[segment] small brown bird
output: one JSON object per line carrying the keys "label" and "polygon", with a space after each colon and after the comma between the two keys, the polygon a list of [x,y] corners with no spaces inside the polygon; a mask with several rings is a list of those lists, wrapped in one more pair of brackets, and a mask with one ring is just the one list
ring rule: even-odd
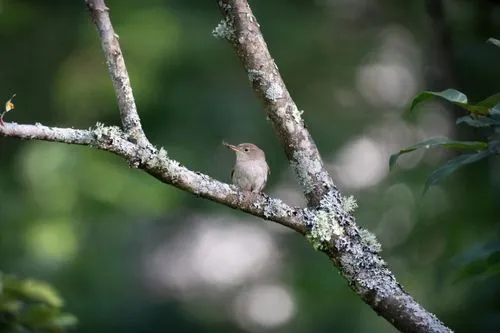
{"label": "small brown bird", "polygon": [[270,175],[270,170],[267,164],[264,151],[255,145],[250,143],[242,143],[236,146],[223,142],[223,145],[232,150],[236,153],[236,161],[231,174],[232,183],[244,190],[255,192],[261,192],[266,184],[269,173]]}

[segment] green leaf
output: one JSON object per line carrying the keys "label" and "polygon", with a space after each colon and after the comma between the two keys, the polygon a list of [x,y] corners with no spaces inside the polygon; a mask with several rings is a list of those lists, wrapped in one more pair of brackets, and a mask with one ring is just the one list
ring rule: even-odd
{"label": "green leaf", "polygon": [[430,99],[436,97],[438,97],[453,103],[471,113],[482,115],[490,115],[490,109],[500,101],[500,94],[496,94],[487,98],[481,102],[477,104],[469,104],[468,100],[466,95],[459,91],[454,89],[447,89],[440,92],[425,91],[421,93],[414,98],[412,102],[409,110],[412,111],[416,106],[422,102]]}
{"label": "green leaf", "polygon": [[30,279],[20,279],[14,276],[8,275],[3,275],[0,271],[0,331],[7,327],[22,327],[28,331],[37,332],[57,333],[62,332],[66,328],[77,325],[77,319],[73,315],[66,313],[61,313],[62,300],[52,286],[44,282]]}
{"label": "green leaf", "polygon": [[0,312],[8,312],[13,314],[17,314],[18,313],[22,310],[23,304],[21,301],[13,298],[7,297],[3,295],[0,299]]}
{"label": "green leaf", "polygon": [[463,266],[456,274],[455,272],[455,276],[453,280],[454,283],[461,282],[469,279],[483,274],[487,271],[488,267],[486,260],[482,259],[480,259]]}
{"label": "green leaf", "polygon": [[71,327],[76,325],[77,321],[76,317],[70,314],[64,313],[60,314],[59,309],[42,304],[37,304],[29,307],[24,311],[18,319],[19,322],[22,326],[30,328],[34,330],[39,330],[51,332],[62,332],[62,329]]}
{"label": "green leaf", "polygon": [[500,40],[499,40],[495,38],[489,38],[487,41],[487,42],[492,44],[498,47],[500,47]]}
{"label": "green leaf", "polygon": [[480,115],[489,115],[490,113],[490,108],[482,105],[476,105],[464,103],[454,103],[457,105],[468,111],[468,112]]}
{"label": "green leaf", "polygon": [[494,275],[500,273],[500,244],[498,241],[490,242],[479,244],[466,250],[461,254],[453,259],[453,265],[455,268],[453,282],[458,282],[466,280]]}
{"label": "green leaf", "polygon": [[466,165],[480,160],[491,155],[490,151],[482,151],[477,153],[469,154],[463,154],[456,157],[450,160],[445,164],[433,172],[431,174],[426,181],[424,189],[424,194],[428,189],[429,187],[436,184],[454,172],[461,167]]}
{"label": "green leaf", "polygon": [[53,324],[59,327],[63,328],[67,328],[75,326],[78,324],[78,319],[73,315],[67,313],[63,313],[53,319]]}
{"label": "green leaf", "polygon": [[23,312],[19,318],[20,323],[26,326],[30,326],[34,327],[45,326],[49,323],[58,315],[58,311],[56,308],[50,307],[44,304],[37,304],[30,306],[27,310]]}
{"label": "green leaf", "polygon": [[478,105],[483,106],[488,108],[492,108],[496,106],[496,105],[500,103],[500,93],[496,93],[496,94],[490,96],[477,104]]}
{"label": "green leaf", "polygon": [[439,92],[425,91],[416,96],[413,100],[410,107],[411,112],[416,106],[422,102],[430,99],[435,97],[439,97],[454,103],[467,103],[467,96],[461,92],[457,90],[453,89],[446,89],[446,90]]}
{"label": "green leaf", "polygon": [[465,116],[464,116],[457,119],[456,124],[459,124],[464,123],[472,127],[477,127],[479,128],[484,127],[499,126],[500,124],[500,120],[497,120],[489,117],[481,116],[472,117],[469,115]]}
{"label": "green leaf", "polygon": [[445,137],[436,137],[421,142],[401,150],[397,153],[392,155],[389,160],[389,167],[391,168],[400,156],[418,149],[423,148],[427,149],[433,147],[441,147],[455,149],[461,149],[478,151],[482,150],[486,150],[488,146],[486,142],[476,141],[468,142],[470,141],[457,141],[451,140]]}
{"label": "green leaf", "polygon": [[60,307],[63,305],[63,301],[55,289],[48,283],[31,279],[26,279],[22,280],[9,276],[5,276],[3,279],[4,287],[4,293],[8,295],[16,295],[21,298],[31,300],[43,302],[51,306]]}

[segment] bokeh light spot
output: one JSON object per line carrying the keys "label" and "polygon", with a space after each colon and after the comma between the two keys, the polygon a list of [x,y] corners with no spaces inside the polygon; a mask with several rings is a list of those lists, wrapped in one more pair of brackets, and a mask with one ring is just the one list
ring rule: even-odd
{"label": "bokeh light spot", "polygon": [[348,143],[342,148],[333,164],[339,180],[343,185],[350,188],[359,189],[375,185],[381,181],[388,174],[388,161],[384,150],[373,140],[367,137],[360,137]]}
{"label": "bokeh light spot", "polygon": [[384,214],[375,231],[381,242],[384,246],[384,248],[390,248],[395,246],[404,242],[413,228],[415,222],[411,215],[411,210],[406,207],[398,206],[390,209]]}
{"label": "bokeh light spot", "polygon": [[244,328],[251,330],[257,327],[274,328],[285,324],[292,319],[296,311],[296,306],[293,298],[290,292],[284,287],[280,285],[259,285],[241,293],[237,296],[234,308],[237,322]]}
{"label": "bokeh light spot", "polygon": [[25,237],[26,246],[33,257],[51,263],[55,263],[68,260],[74,256],[78,249],[78,245],[76,233],[69,220],[62,218],[57,219],[53,219],[36,221],[26,232]]}
{"label": "bokeh light spot", "polygon": [[279,267],[278,252],[274,240],[269,231],[264,228],[237,222],[230,218],[214,218],[200,217],[196,226],[182,231],[175,240],[166,242],[158,246],[147,260],[147,274],[156,284],[157,289],[170,292],[179,297],[186,297],[218,290],[223,290],[232,288],[250,280],[260,278]]}

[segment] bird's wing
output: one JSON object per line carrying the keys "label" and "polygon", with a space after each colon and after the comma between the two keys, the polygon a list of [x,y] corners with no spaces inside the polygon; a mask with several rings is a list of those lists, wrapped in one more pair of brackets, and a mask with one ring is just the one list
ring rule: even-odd
{"label": "bird's wing", "polygon": [[232,181],[234,173],[234,167],[231,171],[230,177],[231,181]]}

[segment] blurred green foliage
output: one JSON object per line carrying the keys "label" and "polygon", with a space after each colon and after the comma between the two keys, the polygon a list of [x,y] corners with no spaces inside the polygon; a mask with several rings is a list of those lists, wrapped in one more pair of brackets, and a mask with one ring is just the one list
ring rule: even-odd
{"label": "blurred green foliage", "polygon": [[48,283],[30,279],[23,280],[13,276],[4,275],[0,273],[0,330],[3,332],[61,332],[67,328],[72,327],[76,324],[76,319],[73,315],[60,312],[63,302],[57,292]]}
{"label": "blurred green foliage", "polygon": [[467,152],[449,160],[443,165],[430,174],[425,184],[424,193],[432,185],[436,185],[448,176],[454,173],[460,168],[469,164],[477,162],[488,157],[495,157],[499,154],[500,140],[500,93],[497,93],[476,104],[469,103],[466,95],[454,89],[447,89],[441,92],[424,91],[414,98],[411,104],[410,112],[420,103],[434,97],[438,97],[455,104],[468,112],[469,114],[459,117],[456,122],[458,124],[462,123],[469,126],[483,129],[487,137],[486,141],[461,141],[451,140],[445,137],[435,137],[415,144],[409,147],[402,149],[397,153],[390,156],[389,163],[390,167],[394,165],[399,157],[404,154],[423,148],[427,149],[435,147],[440,147],[452,149],[459,149]]}
{"label": "blurred green foliage", "polygon": [[[325,257],[313,251],[303,238],[162,184],[127,165],[117,157],[84,147],[0,139],[0,267],[3,272],[49,281],[64,297],[68,311],[80,319],[75,332],[156,332],[162,330],[194,332],[272,331],[277,332],[389,332],[396,331],[353,294]],[[464,141],[482,140],[481,133],[473,129],[453,133],[455,111],[431,112],[442,105],[431,104],[404,123],[401,112],[419,90],[457,88],[475,101],[500,90],[499,49],[485,42],[488,37],[500,37],[497,1],[446,0],[446,22],[450,25],[451,49],[433,41],[438,34],[421,1],[322,1],[276,0],[251,3],[272,54],[323,155],[346,195],[354,193],[360,206],[356,212],[358,223],[377,234],[383,246],[382,254],[405,288],[420,302],[456,331],[499,332],[499,274],[456,281],[462,255],[482,242],[498,242],[500,180],[497,160],[477,162],[420,196],[425,176],[451,156],[439,151],[400,157],[402,170],[388,173],[387,158],[400,148],[437,133]],[[299,190],[274,133],[248,83],[247,76],[230,46],[210,35],[221,18],[214,1],[110,0],[111,16],[122,47],[144,128],[153,144],[167,148],[169,155],[187,166],[227,182],[233,157],[220,145],[223,139],[234,143],[250,141],[264,148],[273,173],[267,191],[295,204]],[[0,55],[0,101],[6,101],[16,92],[16,111],[6,114],[5,121],[87,129],[96,123],[119,124],[117,107],[96,32],[81,1],[4,0],[0,2],[0,40],[4,50]],[[267,263],[269,274],[249,277],[224,288],[220,284],[195,284],[207,276],[225,281],[232,251],[215,246],[231,238],[201,232],[210,226],[220,224],[229,230],[242,223],[272,236],[273,256],[266,262],[252,263],[254,270]],[[276,289],[267,295],[282,302],[258,303],[253,288],[262,283],[284,286],[293,301],[289,317],[278,325],[268,319],[267,325],[247,322],[261,313],[243,304],[265,304],[268,313],[286,308],[286,297]],[[259,253],[263,247],[241,238],[239,256]],[[201,275],[190,259],[194,250],[200,268],[209,267]],[[451,76],[435,59],[440,58],[451,67]],[[207,264],[218,253],[216,270]],[[167,261],[156,255],[164,248]]]}

